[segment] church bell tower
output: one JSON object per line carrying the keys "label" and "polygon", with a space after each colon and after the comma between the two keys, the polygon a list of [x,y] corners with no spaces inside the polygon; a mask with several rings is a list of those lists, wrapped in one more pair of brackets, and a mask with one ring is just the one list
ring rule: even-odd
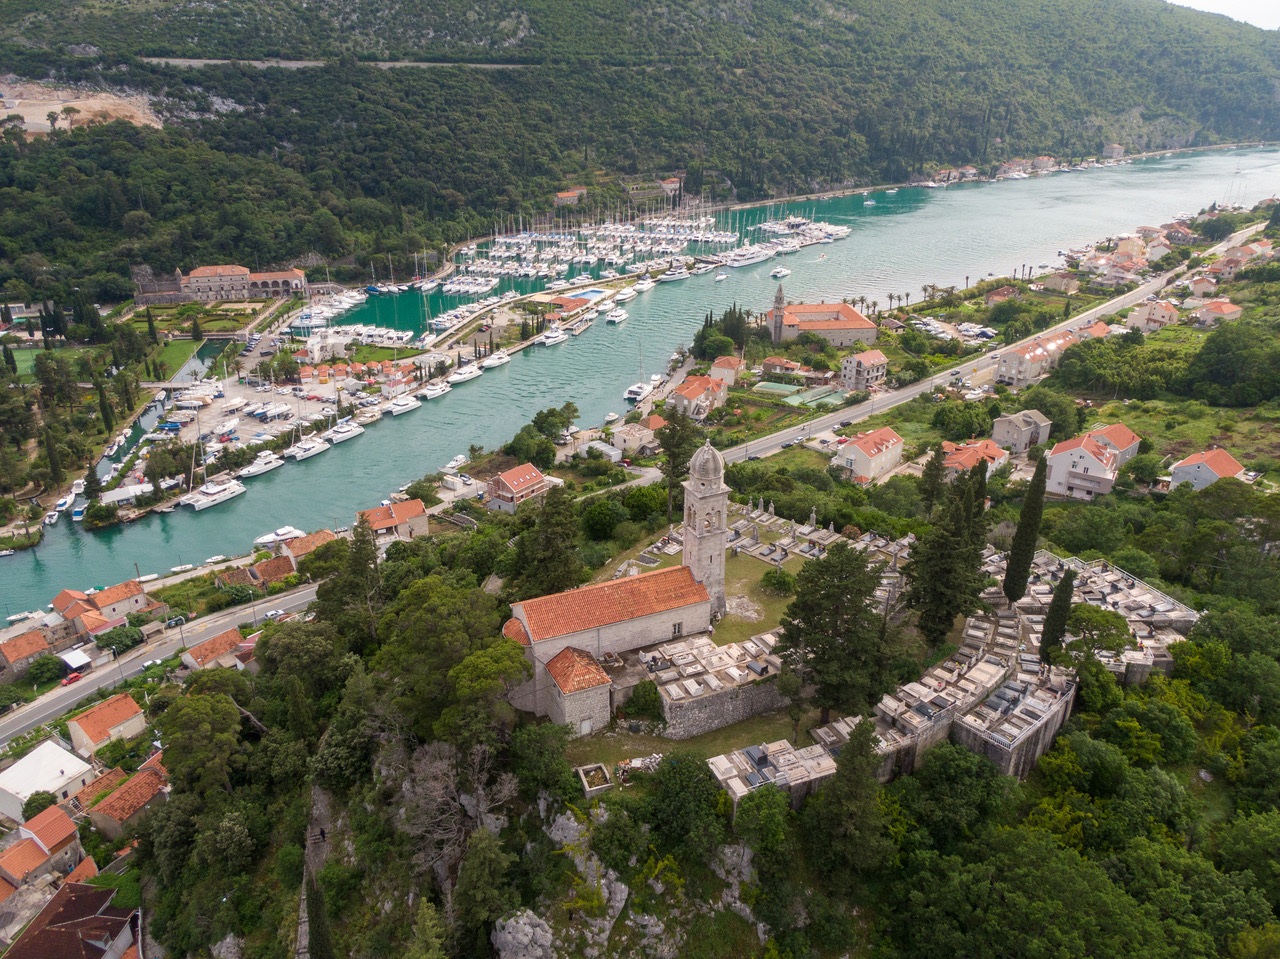
{"label": "church bell tower", "polygon": [[684,489],[683,564],[690,569],[695,580],[703,584],[710,597],[712,615],[720,616],[726,612],[725,581],[725,567],[729,487],[724,482],[725,463],[722,455],[708,442],[690,458],[688,479],[682,484]]}

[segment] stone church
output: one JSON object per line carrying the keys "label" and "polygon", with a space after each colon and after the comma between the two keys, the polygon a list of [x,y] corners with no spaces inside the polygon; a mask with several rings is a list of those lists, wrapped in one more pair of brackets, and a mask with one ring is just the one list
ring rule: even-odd
{"label": "stone church", "polygon": [[725,574],[729,488],[724,481],[724,457],[708,443],[691,457],[685,488],[682,566],[638,574],[512,604],[513,617],[503,626],[503,634],[523,646],[534,671],[532,678],[509,694],[514,707],[570,725],[583,736],[606,724],[613,712],[612,681],[600,662],[675,638],[707,631],[713,619],[726,611]]}

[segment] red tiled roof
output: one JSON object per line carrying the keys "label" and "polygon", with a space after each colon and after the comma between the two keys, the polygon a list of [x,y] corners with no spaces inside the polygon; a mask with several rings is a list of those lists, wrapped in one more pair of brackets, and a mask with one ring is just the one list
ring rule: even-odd
{"label": "red tiled roof", "polygon": [[1123,451],[1140,442],[1140,437],[1121,422],[1092,430],[1087,435],[1104,439],[1112,446],[1118,450]]}
{"label": "red tiled roof", "polygon": [[100,609],[128,598],[145,592],[143,586],[136,580],[130,580],[105,589],[93,595],[90,601]]}
{"label": "red tiled roof", "polygon": [[7,881],[0,877],[0,903],[3,902],[16,892],[16,888]]}
{"label": "red tiled roof", "polygon": [[74,822],[60,806],[52,805],[25,823],[22,828],[33,834],[38,843],[51,853],[60,847],[65,841],[76,833],[77,828]]}
{"label": "red tiled roof", "polygon": [[538,485],[545,483],[545,477],[536,466],[529,464],[524,464],[508,470],[494,477],[492,482],[504,486],[513,494]]}
{"label": "red tiled roof", "polygon": [[1245,468],[1232,455],[1225,450],[1220,448],[1194,454],[1175,464],[1174,468],[1185,466],[1205,465],[1220,478],[1237,476]]}
{"label": "red tiled roof", "polygon": [[0,653],[9,664],[15,663],[49,649],[49,644],[44,635],[39,630],[32,630],[6,642],[0,645]]}
{"label": "red tiled roof", "polygon": [[224,586],[239,585],[253,586],[256,583],[247,567],[237,567],[221,573],[216,577],[216,582]]}
{"label": "red tiled roof", "polygon": [[524,627],[523,623],[518,619],[512,618],[503,625],[502,632],[505,637],[513,640],[523,646],[530,646],[530,642],[528,634]]}
{"label": "red tiled roof", "polygon": [[[876,325],[853,307],[844,303],[837,304],[794,304],[784,307],[783,320],[784,325],[798,325],[802,329],[808,328],[819,329],[847,328],[858,329],[876,329]],[[808,314],[837,314],[833,317],[827,316],[821,319],[809,319]]]}
{"label": "red tiled roof", "polygon": [[721,392],[725,386],[724,381],[706,376],[692,376],[687,378],[675,392],[689,400],[694,400],[700,398],[708,392]]}
{"label": "red tiled roof", "polygon": [[1069,440],[1062,441],[1055,445],[1049,454],[1051,456],[1070,451],[1079,450],[1086,453],[1103,465],[1109,468],[1114,465],[1115,451],[1111,448],[1104,445],[1087,433]]}
{"label": "red tiled roof", "polygon": [[641,574],[517,603],[514,608],[521,611],[532,642],[595,628],[674,609],[709,602],[709,596],[704,586],[694,580],[692,573],[687,567],[681,566]]}
{"label": "red tiled roof", "polygon": [[236,265],[216,265],[198,267],[189,272],[188,277],[193,278],[228,276],[247,276],[251,273],[248,268]]}
{"label": "red tiled roof", "polygon": [[252,567],[254,572],[262,583],[270,584],[293,574],[295,568],[290,558],[286,556],[279,556],[259,562]]}
{"label": "red tiled roof", "polygon": [[108,817],[122,824],[141,810],[152,799],[162,791],[166,780],[156,769],[145,769],[138,772],[130,779],[94,807],[92,811]]}
{"label": "red tiled roof", "polygon": [[896,445],[901,445],[904,441],[892,428],[882,427],[851,439],[848,445],[857,448],[866,455],[873,457]]}
{"label": "red tiled roof", "polygon": [[307,536],[287,541],[284,548],[297,559],[301,558],[323,545],[336,539],[336,535],[328,530],[321,530]]}
{"label": "red tiled roof", "polygon": [[96,744],[106,741],[110,737],[112,729],[142,712],[131,696],[121,693],[95,705],[86,712],[68,721],[79,727],[91,743]]}
{"label": "red tiled roof", "polygon": [[640,420],[640,424],[646,428],[655,431],[667,425],[667,421],[658,414],[652,414]]}
{"label": "red tiled roof", "polygon": [[96,610],[90,609],[80,614],[79,618],[82,625],[89,633],[96,635],[109,629],[125,623],[125,617],[119,617],[114,620],[109,620],[101,613]]}
{"label": "red tiled roof", "polygon": [[163,751],[157,751],[142,764],[138,769],[153,769],[157,770],[167,779],[168,777],[167,770],[163,763]]}
{"label": "red tiled roof", "polygon": [[734,356],[720,356],[712,364],[713,368],[733,369],[736,370],[746,366],[745,360]]}
{"label": "red tiled roof", "polygon": [[206,664],[215,660],[238,647],[243,638],[237,629],[233,628],[200,643],[188,650],[198,667],[203,668]]}
{"label": "red tiled roof", "polygon": [[982,440],[959,445],[944,441],[942,445],[945,455],[945,465],[950,468],[966,470],[971,469],[980,461],[986,460],[989,469],[1001,460],[1007,457],[1007,452],[991,439]]}
{"label": "red tiled roof", "polygon": [[886,356],[879,350],[869,350],[853,355],[859,365],[868,366],[887,364],[888,360]]}
{"label": "red tiled roof", "polygon": [[0,868],[21,882],[33,871],[41,866],[49,859],[49,855],[32,839],[27,838],[20,840],[7,848],[0,857]]}
{"label": "red tiled roof", "polygon": [[284,271],[257,273],[250,273],[251,280],[286,280],[305,279],[305,274],[300,270],[295,268]]}
{"label": "red tiled roof", "polygon": [[77,601],[84,601],[88,599],[87,595],[80,591],[72,589],[63,589],[53,599],[52,604],[57,611],[65,615],[67,609]]}
{"label": "red tiled roof", "polygon": [[118,767],[104,772],[77,792],[71,797],[82,809],[86,809],[92,805],[95,798],[112,790],[127,778],[127,774]]}
{"label": "red tiled roof", "polygon": [[99,943],[117,941],[128,929],[135,911],[109,907],[117,890],[97,887],[79,882],[68,882],[63,884],[53,898],[27,927],[6,953],[6,959],[99,959],[107,953]]}
{"label": "red tiled roof", "polygon": [[565,648],[547,663],[546,669],[563,694],[571,694],[611,683],[611,681],[603,669],[589,653],[571,646]]}
{"label": "red tiled roof", "polygon": [[92,878],[98,875],[98,869],[95,861],[91,856],[88,856],[66,877],[65,882],[77,882]]}
{"label": "red tiled roof", "polygon": [[377,532],[393,528],[411,519],[425,514],[425,507],[421,500],[411,499],[406,501],[357,512],[358,516],[366,519],[373,531]]}

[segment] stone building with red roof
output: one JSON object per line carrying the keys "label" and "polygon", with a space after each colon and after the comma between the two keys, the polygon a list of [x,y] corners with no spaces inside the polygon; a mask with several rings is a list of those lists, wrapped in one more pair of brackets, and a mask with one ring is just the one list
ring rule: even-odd
{"label": "stone building with red roof", "polygon": [[238,629],[231,628],[188,649],[181,654],[182,661],[190,669],[201,669],[222,666],[230,668],[238,668],[234,654],[245,641]]}
{"label": "stone building with red roof", "polygon": [[1219,448],[1193,454],[1175,464],[1171,469],[1169,488],[1173,488],[1184,483],[1189,483],[1198,492],[1222,478],[1242,478],[1245,471],[1243,466],[1226,450]]}
{"label": "stone building with red roof", "polygon": [[0,681],[9,682],[23,675],[34,660],[50,652],[50,645],[42,630],[32,630],[0,644]]}
{"label": "stone building with red roof", "polygon": [[280,271],[254,273],[244,266],[228,265],[199,266],[186,275],[178,273],[178,281],[181,292],[188,299],[203,302],[287,297],[292,295],[309,296],[309,286],[304,272],[296,268]]}
{"label": "stone building with red roof", "polygon": [[158,768],[141,768],[138,772],[89,810],[89,817],[95,828],[112,840],[117,839],[124,833],[125,828],[137,822],[146,811],[166,801],[170,792],[166,776]]}
{"label": "stone building with red roof", "polygon": [[397,539],[409,540],[418,535],[427,535],[429,531],[429,522],[424,504],[419,499],[411,499],[357,512],[357,520],[363,519],[367,521],[378,541]]}
{"label": "stone building with red roof", "polygon": [[135,928],[136,910],[111,906],[117,890],[76,882],[64,884],[42,910],[22,931],[5,954],[8,959],[124,959],[132,953],[136,959]]}
{"label": "stone building with red roof", "polygon": [[121,693],[99,703],[72,719],[68,720],[68,729],[73,747],[81,756],[90,757],[100,748],[113,741],[136,737],[146,730],[147,724],[144,713],[130,695]]}
{"label": "stone building with red roof", "polygon": [[533,464],[523,464],[498,474],[490,479],[487,485],[486,506],[492,510],[514,513],[519,504],[528,500],[540,499],[550,487],[547,477]]}
{"label": "stone building with red roof", "polygon": [[878,332],[877,325],[847,303],[821,304],[786,304],[782,288],[779,284],[772,310],[766,316],[773,343],[795,341],[803,332],[818,335],[837,348],[847,348],[858,342],[870,345],[875,343]]}

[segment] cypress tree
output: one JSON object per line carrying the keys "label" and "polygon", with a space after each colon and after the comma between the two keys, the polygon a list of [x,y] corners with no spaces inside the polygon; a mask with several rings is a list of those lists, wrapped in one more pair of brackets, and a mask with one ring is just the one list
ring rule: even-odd
{"label": "cypress tree", "polygon": [[12,373],[17,373],[17,367],[16,358],[10,347],[6,344],[3,348],[3,358],[6,368]]}
{"label": "cypress tree", "polygon": [[193,317],[192,324],[192,340],[198,342],[203,340],[204,336],[199,323],[198,317]]}
{"label": "cypress tree", "polygon": [[96,502],[100,499],[102,492],[102,483],[97,471],[96,466],[91,465],[85,475],[85,495],[90,502]]}
{"label": "cypress tree", "polygon": [[923,468],[920,485],[920,489],[923,509],[926,517],[932,514],[934,506],[943,490],[946,479],[945,455],[941,443],[935,447],[933,454]]}
{"label": "cypress tree", "polygon": [[318,885],[313,874],[308,873],[306,899],[308,926],[308,948],[310,959],[335,959],[332,937],[323,894]]}
{"label": "cypress tree", "polygon": [[7,303],[0,305],[0,319],[6,326],[11,325],[13,321],[11,309]]}
{"label": "cypress tree", "polygon": [[107,394],[103,383],[100,380],[97,385],[97,390],[99,403],[100,413],[104,427],[108,434],[112,433],[114,426],[114,419],[113,414]]}
{"label": "cypress tree", "polygon": [[148,335],[153,345],[158,345],[158,334],[150,307],[148,306],[146,310],[146,315],[148,331]]}
{"label": "cypress tree", "polygon": [[49,466],[51,480],[54,486],[60,486],[64,477],[57,450],[50,427],[46,427],[44,431],[44,440],[45,450]]}
{"label": "cypress tree", "polygon": [[1073,593],[1075,570],[1067,569],[1054,591],[1050,606],[1046,614],[1040,649],[1040,656],[1042,663],[1050,664],[1053,652],[1062,648],[1062,643],[1072,606]]}
{"label": "cypress tree", "polygon": [[1037,465],[1021,510],[1018,523],[1009,554],[1003,588],[1004,593],[1011,605],[1021,599],[1025,594],[1042,518],[1046,483],[1047,461],[1045,457],[1041,457]]}

